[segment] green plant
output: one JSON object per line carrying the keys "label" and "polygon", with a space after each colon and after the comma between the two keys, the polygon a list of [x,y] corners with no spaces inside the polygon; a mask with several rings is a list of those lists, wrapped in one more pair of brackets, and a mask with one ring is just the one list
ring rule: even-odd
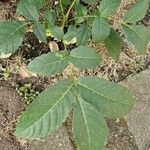
{"label": "green plant", "polygon": [[17,85],[16,88],[17,91],[19,95],[23,97],[26,103],[29,104],[35,99],[36,99],[39,93],[39,92],[33,89],[32,89],[31,85],[32,86],[29,82],[28,84],[20,85],[22,86]]}
{"label": "green plant", "polygon": [[5,79],[3,80],[8,80],[8,79],[11,75],[12,74],[12,70],[8,67],[4,68],[3,67],[1,68],[2,74],[0,71],[0,75]]}
{"label": "green plant", "polygon": [[[39,20],[38,10],[44,6],[44,0],[20,0],[17,9],[17,14],[24,16],[27,20],[24,22],[19,21],[1,22],[0,25],[0,53],[14,53],[21,44],[28,25],[32,25],[34,33],[40,41],[47,43],[47,36],[51,36],[56,40],[62,42],[64,46],[64,50],[57,52],[52,52],[39,56],[29,63],[28,68],[31,71],[41,75],[52,75],[62,73],[67,66],[71,63],[77,67],[83,69],[93,68],[98,66],[102,60],[99,54],[96,53],[95,49],[87,47],[89,40],[91,40],[97,43],[104,43],[108,51],[110,56],[117,60],[119,59],[120,50],[122,46],[122,41],[119,34],[113,28],[109,23],[108,20],[112,13],[119,7],[121,0],[102,0],[99,5],[98,0],[83,0],[82,4],[79,0],[59,0],[59,2],[55,9],[47,10],[45,12],[45,17],[44,21]],[[72,70],[72,72],[70,79],[62,81],[50,87],[39,95],[36,100],[32,103],[27,111],[22,114],[18,122],[15,132],[18,138],[38,139],[51,133],[60,127],[64,122],[68,116],[70,111],[73,110],[73,131],[78,149],[83,150],[102,150],[108,135],[108,129],[106,124],[105,117],[121,117],[127,114],[133,107],[133,101],[130,92],[124,87],[101,78],[89,76],[82,77],[78,79]],[[149,6],[150,0],[138,0],[125,14],[124,19],[120,23],[127,39],[131,42],[140,53],[144,53],[150,39],[150,29],[140,25],[136,25],[136,22],[143,18]],[[70,51],[67,46],[74,43],[78,46]],[[92,11],[88,12],[88,7],[93,4],[97,6]],[[86,7],[83,2],[87,5]]]}

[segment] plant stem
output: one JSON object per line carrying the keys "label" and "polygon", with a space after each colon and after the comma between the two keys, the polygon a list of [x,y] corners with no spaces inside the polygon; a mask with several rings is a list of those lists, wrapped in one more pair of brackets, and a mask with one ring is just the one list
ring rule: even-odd
{"label": "plant stem", "polygon": [[69,9],[68,10],[67,14],[66,15],[66,21],[67,21],[71,10],[73,7],[76,1],[77,0],[74,0],[71,5]]}
{"label": "plant stem", "polygon": [[[73,8],[74,4],[75,4],[76,0],[74,0],[68,10],[66,14],[67,15],[63,15],[63,21],[62,26],[61,26],[64,31],[65,24],[68,19],[70,13],[72,8]],[[62,7],[62,3],[61,0],[60,1],[60,8],[61,6]],[[63,12],[64,14],[64,11]],[[61,9],[62,9],[62,8],[61,8]]]}
{"label": "plant stem", "polygon": [[62,4],[62,0],[60,0],[60,4],[59,2],[61,10],[63,18],[62,26],[62,30],[64,30],[65,23],[66,17],[64,13],[63,5]]}
{"label": "plant stem", "polygon": [[121,24],[123,24],[125,26],[129,27],[129,25],[122,21]]}
{"label": "plant stem", "polygon": [[60,0],[60,4],[59,2],[61,10],[63,16],[63,20],[65,18],[64,9],[63,10],[62,0]]}

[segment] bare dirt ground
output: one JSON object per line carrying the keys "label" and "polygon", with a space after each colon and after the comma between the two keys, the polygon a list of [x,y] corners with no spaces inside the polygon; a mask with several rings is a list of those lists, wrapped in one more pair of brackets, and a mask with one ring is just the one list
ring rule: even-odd
{"label": "bare dirt ground", "polygon": [[[67,125],[65,126],[52,136],[45,139],[45,141],[36,141],[32,142],[19,140],[13,134],[15,129],[16,119],[19,115],[26,107],[26,105],[22,99],[22,97],[19,97],[15,89],[17,83],[22,85],[26,83],[31,83],[35,90],[41,91],[50,84],[54,83],[61,78],[64,78],[61,76],[57,76],[49,78],[24,78],[17,72],[15,67],[22,65],[24,59],[30,59],[48,51],[49,51],[47,44],[40,44],[39,42],[32,33],[27,33],[22,46],[19,50],[18,54],[11,57],[11,58],[3,60],[0,59],[0,67],[6,68],[5,67],[13,68],[11,75],[5,82],[3,76],[0,75],[0,150],[40,150],[44,149],[47,150],[48,146],[52,148],[49,150],[71,150],[75,149],[74,141],[69,133]],[[110,58],[106,58],[103,63],[100,67],[93,70],[85,70],[87,71],[80,70],[76,71],[81,75],[96,75],[105,77],[116,82],[123,80],[130,74],[136,74],[149,67],[150,61],[148,55],[140,56],[134,51],[130,51],[133,49],[126,43],[123,48],[119,63],[118,64]],[[115,120],[111,119],[113,120],[108,120],[108,125],[110,129],[110,134],[108,143],[106,146],[106,150],[139,150],[133,136],[129,130],[125,119],[119,119]],[[15,18],[16,0],[12,0],[11,4],[4,4],[0,2],[0,21],[9,20]],[[150,10],[142,22],[145,26],[150,26]],[[124,2],[128,8],[132,0],[125,0]]]}
{"label": "bare dirt ground", "polygon": [[21,102],[20,98],[16,93],[12,87],[10,87],[9,83],[1,81],[0,82],[0,149],[3,150],[22,150],[24,149],[16,139],[14,135],[13,136],[14,126],[16,121],[16,117],[24,110],[24,106],[26,106]]}

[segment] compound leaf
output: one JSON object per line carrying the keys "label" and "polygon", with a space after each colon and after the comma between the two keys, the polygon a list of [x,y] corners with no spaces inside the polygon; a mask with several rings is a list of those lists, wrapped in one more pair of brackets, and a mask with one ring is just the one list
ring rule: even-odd
{"label": "compound leaf", "polygon": [[92,33],[93,41],[97,43],[101,42],[105,42],[103,41],[109,36],[110,32],[110,26],[107,20],[106,19],[97,17],[97,19],[96,17],[93,23],[92,29]]}
{"label": "compound leaf", "polygon": [[83,69],[86,68],[93,68],[98,66],[98,64],[99,66],[101,62],[101,58],[99,54],[92,48],[91,48],[84,46],[79,46],[79,47],[71,51],[70,55],[71,57],[71,62],[76,66]]}
{"label": "compound leaf", "polygon": [[46,43],[47,42],[46,37],[46,32],[42,24],[38,22],[35,22],[33,25],[33,31],[36,37],[42,42]]}
{"label": "compound leaf", "polygon": [[84,23],[82,26],[80,26],[77,32],[77,44],[78,46],[83,45],[83,46],[88,44],[88,43],[90,36],[90,32],[88,28]]}
{"label": "compound leaf", "polygon": [[122,45],[122,41],[120,37],[119,33],[118,33],[112,28],[111,27],[110,34],[106,40],[105,41],[105,45],[108,51],[109,55],[113,58],[117,60],[119,60],[119,58],[121,50]]}
{"label": "compound leaf", "polygon": [[69,55],[68,57],[68,52],[62,51],[60,52],[51,52],[47,54],[44,54],[36,58],[32,61],[29,63],[28,68],[31,71],[40,75],[52,75],[63,72],[63,71],[67,66],[69,64],[68,59]]}
{"label": "compound leaf", "polygon": [[24,35],[26,31],[26,23],[18,21],[8,21],[4,22],[0,22],[0,54],[4,53],[7,54],[16,52],[16,51],[22,43]]}
{"label": "compound leaf", "polygon": [[109,16],[116,11],[116,10],[119,6],[121,2],[121,0],[102,0],[101,4],[100,5],[100,10],[99,8],[101,16],[108,17]]}
{"label": "compound leaf", "polygon": [[135,3],[126,13],[124,17],[124,22],[129,23],[135,23],[140,20],[143,19],[146,14],[147,11],[149,7],[150,0],[137,0],[137,2],[135,2]]}
{"label": "compound leaf", "polygon": [[78,102],[78,106],[76,107],[74,111],[73,122],[73,132],[75,136],[75,139],[77,144],[77,148],[81,150],[100,150],[104,149],[104,144],[107,138],[108,133],[108,129],[106,123],[106,122],[102,114],[98,111],[90,104],[85,101],[81,98],[79,98]]}
{"label": "compound leaf", "polygon": [[123,26],[123,29],[125,33],[127,40],[131,42],[131,43],[135,45],[135,47],[138,51],[141,55],[142,54],[146,51],[148,43],[149,43],[150,39],[150,29],[149,27],[145,27],[141,25],[125,25],[127,26]]}
{"label": "compound leaf", "polygon": [[34,0],[20,0],[19,4],[18,4],[16,12],[17,12],[17,15],[21,15],[25,17],[30,20],[34,21],[38,21],[39,19],[38,8],[39,8],[37,4],[39,4],[39,1],[41,4],[41,0],[36,1]]}
{"label": "compound leaf", "polygon": [[99,111],[103,114],[108,117],[121,117],[125,115],[132,109],[133,105],[133,99],[129,91],[124,87],[117,84],[104,79],[102,79],[98,77],[90,77],[86,76],[88,77],[83,77],[77,82],[78,89],[82,98],[89,103],[95,107]]}
{"label": "compound leaf", "polygon": [[17,137],[22,138],[31,139],[35,138],[35,139],[43,137],[51,133],[64,123],[68,115],[68,114],[72,108],[72,105],[75,99],[74,93],[73,82],[68,80],[64,80],[50,87],[39,95],[35,101],[29,106],[28,110],[21,115],[17,124],[16,131],[15,133]]}

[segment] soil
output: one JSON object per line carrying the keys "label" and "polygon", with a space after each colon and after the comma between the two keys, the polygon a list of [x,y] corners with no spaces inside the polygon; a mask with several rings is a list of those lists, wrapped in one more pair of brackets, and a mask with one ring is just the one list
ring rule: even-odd
{"label": "soil", "polygon": [[25,107],[24,103],[20,100],[20,98],[16,93],[16,92],[11,86],[8,82],[2,81],[0,81],[0,146],[1,144],[0,150],[25,150],[23,146],[21,146],[19,141],[17,141],[17,140],[13,134],[16,121],[16,117],[23,111]]}
{"label": "soil", "polygon": [[135,140],[133,136],[129,130],[125,119],[121,118],[123,119],[119,119],[115,120],[114,119],[110,120],[110,118],[107,123],[108,123],[108,126],[110,130],[110,135],[108,140],[108,144],[106,145],[106,149],[104,150],[138,150],[138,148],[136,144]]}
{"label": "soil", "polygon": [[[3,76],[0,76],[0,150],[32,150],[37,146],[27,141],[23,141],[17,140],[13,133],[15,128],[16,120],[20,113],[26,109],[26,105],[22,99],[22,97],[19,97],[15,89],[16,88],[16,84],[23,85],[26,83],[31,83],[34,89],[38,91],[42,91],[48,86],[56,82],[65,76],[67,76],[66,74],[54,76],[49,78],[40,77],[22,78],[17,71],[16,66],[20,66],[24,63],[26,63],[31,59],[44,53],[48,53],[49,49],[47,44],[40,43],[35,36],[31,33],[27,33],[25,37],[23,42],[23,46],[18,50],[17,54],[15,54],[8,59],[2,60],[0,58],[0,66],[4,68],[8,67],[9,68],[14,68],[10,71],[12,72],[5,82]],[[116,63],[113,59],[107,58],[103,61],[102,65],[94,70],[77,70],[77,72],[80,76],[85,75],[96,75],[105,77],[116,82],[118,82],[122,80],[132,73],[136,74],[141,71],[146,69],[149,67],[150,61],[148,55],[140,56],[134,51],[130,52],[131,48],[129,44],[125,44],[122,51],[119,63]],[[116,120],[110,119],[112,120],[108,120],[108,125],[110,129],[110,134],[108,142],[106,146],[106,150],[138,150],[137,146],[133,137],[129,130],[126,122],[124,119]],[[5,4],[0,1],[0,21],[10,20],[11,19],[16,18],[15,14],[16,6],[16,0],[11,0],[11,4]],[[145,26],[150,26],[150,9],[145,18],[142,22]],[[69,131],[68,131],[72,145],[74,145],[74,141]],[[64,130],[68,130],[68,125],[66,125]],[[101,52],[101,46],[99,49],[99,45],[96,45]],[[42,146],[39,150],[43,149]],[[60,131],[60,133],[66,133]],[[64,145],[68,143],[68,140]],[[0,72],[2,71],[0,67]],[[125,0],[130,1],[132,0]]]}

